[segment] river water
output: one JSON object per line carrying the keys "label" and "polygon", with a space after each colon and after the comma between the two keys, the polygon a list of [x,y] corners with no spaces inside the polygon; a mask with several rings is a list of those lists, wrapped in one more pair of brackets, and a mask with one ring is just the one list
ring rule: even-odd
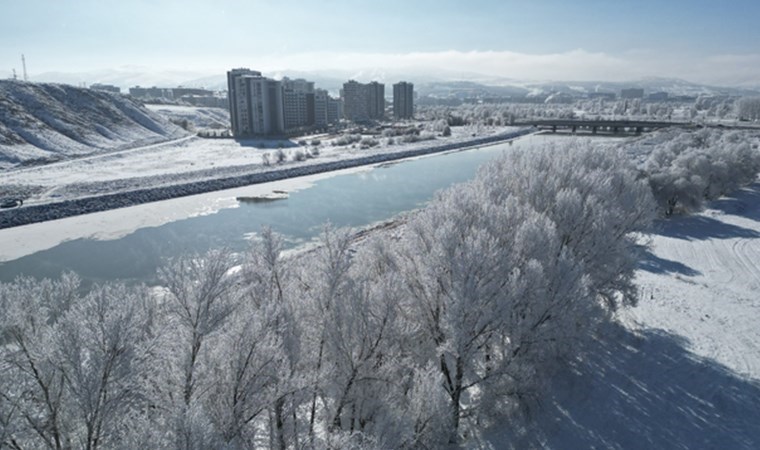
{"label": "river water", "polygon": [[[158,226],[139,227],[115,239],[79,238],[64,240],[51,247],[0,264],[0,281],[9,281],[19,275],[41,277],[57,277],[63,271],[73,271],[79,274],[87,284],[98,281],[118,279],[151,283],[155,281],[156,270],[170,258],[186,254],[201,253],[213,248],[226,248],[232,251],[243,251],[250,245],[250,241],[265,225],[283,235],[287,248],[293,248],[315,240],[327,221],[337,227],[364,227],[393,218],[397,214],[419,208],[432,199],[436,191],[473,178],[479,166],[512,148],[525,148],[565,137],[528,136],[515,141],[481,148],[426,157],[328,177],[315,181],[305,188],[290,192],[287,198],[268,201],[234,201],[229,191],[220,191],[210,194],[219,199],[228,199],[227,206],[208,214],[177,218]],[[158,202],[160,208],[171,210],[178,201],[187,202],[186,198]],[[95,221],[101,212],[82,217]],[[42,224],[29,225],[32,230]],[[204,194],[204,201],[208,201],[209,194]],[[0,230],[0,243],[4,236]]]}

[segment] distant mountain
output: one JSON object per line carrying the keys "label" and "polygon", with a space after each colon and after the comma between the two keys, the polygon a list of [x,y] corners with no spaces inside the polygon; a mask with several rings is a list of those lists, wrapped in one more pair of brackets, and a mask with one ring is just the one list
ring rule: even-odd
{"label": "distant mountain", "polygon": [[49,162],[76,156],[160,142],[187,135],[186,131],[170,122],[160,115],[148,110],[140,103],[126,96],[60,84],[32,83],[0,79],[0,169],[22,164],[35,164]]}
{"label": "distant mountain", "polygon": [[720,87],[698,84],[679,79],[651,77],[639,80],[624,82],[611,82],[599,81],[577,82],[548,82],[536,83],[528,86],[551,91],[574,93],[611,92],[619,94],[622,89],[631,88],[642,88],[646,93],[665,92],[675,96],[723,95],[737,96],[752,95],[759,95],[760,91],[745,88],[727,87]]}
{"label": "distant mountain", "polygon": [[[553,93],[582,94],[593,92],[609,92],[619,94],[621,89],[634,87],[643,88],[646,93],[665,92],[675,96],[722,95],[740,96],[745,95],[760,95],[760,86],[722,87],[698,84],[679,79],[654,77],[623,82],[595,81],[561,81],[520,80],[489,76],[465,71],[449,70],[432,73],[413,69],[366,68],[359,70],[326,70],[304,71],[291,70],[263,71],[265,76],[279,79],[285,76],[292,78],[304,78],[315,82],[316,86],[337,95],[344,82],[350,79],[366,82],[375,80],[389,85],[403,80],[415,83],[415,90],[422,95],[461,96],[471,91],[483,96],[518,96],[530,93],[537,95],[549,95]],[[129,87],[138,86],[178,87],[199,87],[216,90],[226,90],[227,86],[225,71],[157,71],[143,67],[125,67],[117,69],[75,73],[49,72],[33,76],[32,81],[61,82],[76,85],[90,85],[94,83],[112,84],[121,87],[124,93]],[[256,70],[255,65],[249,68]]]}

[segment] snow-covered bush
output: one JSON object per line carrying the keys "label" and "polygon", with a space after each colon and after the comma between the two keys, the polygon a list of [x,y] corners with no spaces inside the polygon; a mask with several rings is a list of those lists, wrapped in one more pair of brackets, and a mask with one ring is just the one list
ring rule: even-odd
{"label": "snow-covered bush", "polygon": [[341,136],[333,141],[333,146],[344,146],[353,144],[361,141],[362,139],[361,135],[357,134],[349,134]]}
{"label": "snow-covered bush", "polygon": [[379,145],[379,143],[376,139],[368,137],[364,137],[360,142],[361,149],[367,149]]}
{"label": "snow-covered bush", "polygon": [[292,153],[292,160],[297,162],[300,161],[304,161],[307,157],[307,153],[301,150],[296,150],[296,151]]}

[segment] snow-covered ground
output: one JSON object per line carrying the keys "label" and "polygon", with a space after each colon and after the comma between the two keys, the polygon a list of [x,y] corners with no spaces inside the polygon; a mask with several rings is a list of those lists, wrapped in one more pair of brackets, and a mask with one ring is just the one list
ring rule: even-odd
{"label": "snow-covered ground", "polygon": [[187,120],[191,124],[197,129],[201,129],[212,128],[216,129],[223,128],[229,128],[230,124],[230,118],[229,111],[223,108],[175,105],[146,104],[146,108],[164,116],[173,121]]}
{"label": "snow-covered ground", "polygon": [[[321,143],[318,155],[299,161],[292,161],[296,154],[314,151],[312,145],[301,147],[293,140],[275,140],[255,139],[247,141],[239,141],[231,139],[206,139],[195,137],[179,139],[166,144],[149,146],[34,167],[9,170],[3,173],[0,190],[15,190],[32,191],[36,193],[25,200],[25,204],[36,204],[146,188],[220,178],[302,165],[349,159],[384,153],[398,152],[452,143],[464,143],[474,138],[516,131],[516,127],[494,127],[490,128],[461,127],[453,129],[451,137],[400,145],[382,145],[364,150],[357,145],[332,146],[329,140]],[[281,164],[275,164],[275,155],[281,146],[287,160]],[[267,166],[263,162],[264,154],[270,158],[271,165]],[[311,143],[312,137],[306,137],[307,142]]]}
{"label": "snow-covered ground", "polygon": [[641,292],[638,306],[621,312],[605,338],[595,343],[586,359],[558,378],[538,412],[531,419],[532,426],[521,436],[504,435],[503,427],[492,436],[493,447],[606,448],[760,448],[760,182],[714,203],[701,214],[659,222],[636,278]]}

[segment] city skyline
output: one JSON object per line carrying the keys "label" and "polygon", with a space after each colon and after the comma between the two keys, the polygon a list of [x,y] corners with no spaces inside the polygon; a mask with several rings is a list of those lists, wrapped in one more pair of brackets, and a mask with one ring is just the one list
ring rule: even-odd
{"label": "city skyline", "polygon": [[356,4],[343,0],[287,5],[271,1],[244,2],[229,0],[214,2],[138,1],[127,4],[86,0],[62,2],[34,0],[8,2],[0,21],[0,78],[10,77],[13,68],[21,75],[20,55],[25,53],[30,77],[47,72],[77,72],[126,68],[148,71],[191,71],[210,74],[247,64],[264,71],[365,70],[380,68],[417,74],[437,74],[454,79],[477,75],[520,79],[625,81],[654,76],[682,78],[694,82],[731,86],[760,86],[760,53],[752,46],[760,40],[760,30],[752,23],[760,14],[760,5],[747,0],[733,1],[730,7],[714,2],[677,0],[664,4],[648,0],[625,4],[587,0],[570,3],[553,0],[526,3],[477,0],[463,5],[453,1],[404,3],[395,0],[376,4]]}

